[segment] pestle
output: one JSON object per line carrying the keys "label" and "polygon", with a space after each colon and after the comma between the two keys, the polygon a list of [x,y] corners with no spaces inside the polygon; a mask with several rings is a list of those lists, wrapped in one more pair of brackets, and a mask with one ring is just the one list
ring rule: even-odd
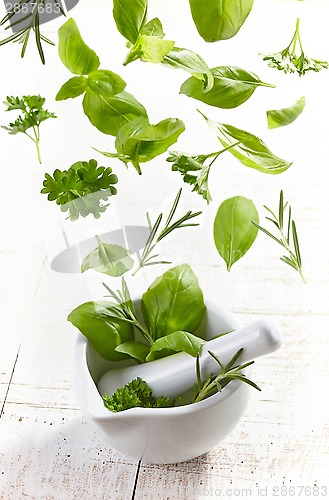
{"label": "pestle", "polygon": [[[103,375],[98,384],[98,389],[101,395],[111,395],[119,388],[136,378],[140,377],[148,383],[155,396],[175,397],[192,388],[196,381],[196,358],[186,353],[181,352],[156,360],[142,364],[124,368],[110,370]],[[208,350],[212,351],[220,360],[223,364],[227,364],[233,355],[242,347],[243,351],[237,362],[241,364],[275,351],[281,346],[282,338],[279,328],[274,321],[266,319],[259,319],[254,323],[209,341],[203,345],[200,356],[201,377],[203,381],[211,374],[217,375],[220,371],[218,363],[208,354]]]}

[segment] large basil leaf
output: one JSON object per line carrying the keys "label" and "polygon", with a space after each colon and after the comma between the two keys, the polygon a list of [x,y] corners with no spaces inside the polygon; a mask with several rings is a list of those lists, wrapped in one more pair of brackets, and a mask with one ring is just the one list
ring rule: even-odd
{"label": "large basil leaf", "polygon": [[194,52],[184,48],[174,47],[163,59],[162,64],[168,67],[176,69],[181,69],[194,75],[195,79],[201,80],[200,87],[203,92],[208,91],[213,87],[214,79],[212,72],[202,57]]}
{"label": "large basil leaf", "polygon": [[221,143],[225,148],[237,142],[240,143],[227,150],[233,155],[243,164],[248,167],[253,168],[263,173],[272,174],[279,174],[285,171],[291,166],[292,162],[288,162],[278,157],[273,153],[272,153],[261,139],[250,133],[227,124],[216,123],[206,118],[208,124],[216,130],[218,137]]}
{"label": "large basil leaf", "polygon": [[102,96],[108,96],[115,95],[121,93],[125,89],[126,85],[125,81],[118,75],[108,70],[99,70],[89,74],[87,82],[89,88],[99,95]]}
{"label": "large basil leaf", "polygon": [[83,261],[81,265],[81,272],[84,272],[90,269],[93,269],[98,272],[106,274],[110,276],[117,277],[122,275],[131,269],[134,263],[133,259],[129,256],[130,252],[118,245],[103,243],[97,235],[96,237],[99,246],[89,254]]}
{"label": "large basil leaf", "polygon": [[88,89],[83,100],[83,109],[92,124],[102,132],[111,135],[116,136],[123,125],[139,116],[147,116],[147,113],[145,109],[132,95],[125,91],[113,96],[100,95],[93,91]]}
{"label": "large basil leaf", "polygon": [[252,8],[254,0],[207,0],[206,4],[199,0],[189,0],[192,16],[197,29],[201,37],[207,42],[212,42],[231,38],[236,35],[248,16]]}
{"label": "large basil leaf", "polygon": [[59,101],[77,97],[85,92],[87,88],[87,78],[84,76],[77,76],[72,78],[63,85],[59,91],[56,96],[56,101]]}
{"label": "large basil leaf", "polygon": [[59,42],[58,49],[60,58],[63,63],[73,74],[82,75],[86,75],[91,72],[95,71],[99,68],[100,62],[98,57],[95,52],[86,45],[81,36],[78,28],[74,20],[71,18],[58,30]]}
{"label": "large basil leaf", "polygon": [[268,128],[271,129],[280,127],[288,125],[295,121],[298,117],[303,111],[305,106],[305,97],[301,97],[298,101],[296,101],[293,105],[289,107],[276,110],[270,110],[266,112],[267,116],[268,124]]}
{"label": "large basil leaf", "polygon": [[113,0],[113,16],[118,30],[127,40],[133,44],[137,41],[140,31],[144,24],[145,24],[147,13],[148,0]]}
{"label": "large basil leaf", "polygon": [[136,359],[142,363],[144,363],[148,354],[150,350],[150,346],[140,342],[130,341],[129,342],[125,342],[116,347],[115,351],[128,355],[133,358]]}
{"label": "large basil leaf", "polygon": [[165,336],[158,339],[153,343],[149,352],[146,358],[146,361],[150,361],[164,357],[172,354],[176,352],[185,352],[191,356],[196,357],[199,353],[201,349],[205,342],[204,340],[188,332],[182,331],[177,331]]}
{"label": "large basil leaf", "polygon": [[240,259],[246,253],[253,243],[257,235],[258,231],[251,221],[258,223],[259,219],[257,210],[252,201],[241,196],[237,196],[226,200],[221,204],[217,212],[214,223],[214,239],[217,250],[226,263],[229,272],[232,265]]}
{"label": "large basil leaf", "polygon": [[221,108],[229,109],[239,106],[251,97],[255,90],[258,86],[273,87],[273,85],[262,82],[255,74],[237,67],[229,67],[221,66],[210,70],[213,77],[213,87],[207,92],[205,92],[201,81],[194,77],[189,78],[181,85],[180,93],[203,102],[209,105]]}
{"label": "large basil leaf", "polygon": [[185,129],[185,125],[181,120],[174,118],[169,118],[162,121],[155,125],[150,125],[146,118],[140,117],[126,125],[120,130],[116,139],[116,148],[119,155],[123,155],[138,169],[139,163],[147,162],[166,151],[170,146],[176,142],[179,136]]}
{"label": "large basil leaf", "polygon": [[146,324],[150,331],[154,340],[174,332],[181,331],[195,332],[204,317],[205,307],[202,291],[199,286],[197,278],[188,264],[183,264],[169,270],[155,280],[143,295],[141,304],[143,316]]}
{"label": "large basil leaf", "polygon": [[127,358],[127,356],[114,350],[117,346],[125,342],[134,340],[134,333],[132,325],[124,321],[117,318],[117,311],[111,312],[113,306],[110,302],[102,301],[96,302],[88,302],[80,305],[69,314],[68,319],[74,326],[78,328],[83,335],[88,338],[95,349],[103,358],[114,361]]}

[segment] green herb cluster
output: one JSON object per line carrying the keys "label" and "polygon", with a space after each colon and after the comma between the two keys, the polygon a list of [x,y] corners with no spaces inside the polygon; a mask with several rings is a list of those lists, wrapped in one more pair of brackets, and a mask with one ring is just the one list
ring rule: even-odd
{"label": "green herb cluster", "polygon": [[137,407],[148,408],[163,408],[173,406],[173,401],[167,398],[161,396],[157,398],[154,397],[152,391],[146,382],[138,377],[121,388],[117,389],[114,394],[110,396],[106,395],[103,396],[104,406],[109,410],[113,412],[118,412]]}
{"label": "green herb cluster", "polygon": [[112,173],[112,169],[98,166],[97,160],[91,159],[89,162],[81,161],[75,163],[67,170],[61,171],[56,169],[52,176],[46,173],[41,194],[48,194],[48,201],[55,201],[60,207],[62,212],[69,211],[69,216],[72,221],[77,220],[80,216],[85,217],[91,213],[97,219],[106,209],[109,205],[102,202],[107,201],[109,197],[117,193],[115,185],[118,181],[117,176]]}

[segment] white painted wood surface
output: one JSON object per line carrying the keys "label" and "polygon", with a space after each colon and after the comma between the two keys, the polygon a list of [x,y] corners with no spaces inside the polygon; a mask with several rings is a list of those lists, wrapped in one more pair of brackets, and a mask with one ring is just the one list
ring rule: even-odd
{"label": "white painted wood surface", "polygon": [[[201,227],[175,234],[162,248],[163,254],[192,264],[206,295],[231,311],[245,324],[261,315],[276,318],[284,333],[284,346],[278,353],[256,361],[254,379],[264,390],[255,394],[240,424],[226,440],[208,454],[187,463],[164,466],[139,464],[106,447],[78,409],[72,378],[73,354],[76,332],[66,320],[68,312],[79,303],[103,295],[86,276],[56,273],[50,269],[49,251],[45,241],[60,228],[52,223],[52,207],[39,193],[44,172],[67,167],[77,160],[91,158],[91,146],[113,149],[113,139],[101,135],[83,116],[79,100],[55,103],[54,96],[59,87],[70,76],[58,60],[55,49],[47,49],[47,67],[41,67],[31,45],[26,59],[19,61],[17,45],[1,48],[0,100],[10,94],[40,93],[46,97],[48,108],[57,112],[59,119],[43,125],[42,134],[43,166],[38,167],[32,142],[0,132],[1,154],[0,240],[1,312],[0,387],[0,498],[5,500],[26,498],[37,499],[200,499],[219,496],[256,497],[260,489],[270,497],[283,486],[289,487],[288,496],[306,496],[307,490],[298,488],[319,486],[319,497],[329,495],[328,356],[329,238],[328,154],[328,71],[299,79],[281,74],[266,67],[256,53],[282,49],[290,35],[297,14],[302,17],[304,45],[309,55],[322,59],[329,59],[329,35],[326,28],[329,9],[325,1],[256,0],[252,17],[239,36],[228,42],[208,46],[197,37],[187,16],[187,6],[170,0],[158,5],[150,0],[151,11],[162,19],[168,38],[201,53],[211,66],[222,64],[240,65],[277,85],[277,89],[258,89],[250,100],[238,109],[224,111],[199,105],[209,116],[259,134],[278,155],[296,160],[290,170],[280,176],[270,177],[245,168],[228,155],[213,168],[210,181],[214,202],[208,207],[185,186],[183,206],[204,209]],[[113,28],[110,2],[82,0],[73,13],[86,40],[101,56],[102,66],[118,72],[126,79],[130,91],[147,106],[152,122],[171,116],[180,116],[187,124],[187,129],[176,148],[194,152],[212,151],[218,144],[195,111],[196,103],[176,94],[185,74],[136,62],[125,68],[120,65],[125,53],[124,41]],[[301,283],[297,274],[279,261],[280,248],[261,234],[250,252],[227,273],[212,242],[212,222],[219,204],[225,198],[239,194],[253,199],[264,219],[262,204],[276,205],[281,187],[291,203],[299,231],[307,285]],[[112,164],[120,178],[119,193],[114,203],[116,213],[122,224],[143,224],[146,209],[158,212],[175,194],[182,180],[172,172],[164,157],[145,166],[141,177],[117,164]],[[267,131],[264,112],[270,108],[287,106],[304,94],[307,104],[304,113],[295,124],[280,130]],[[0,122],[5,125],[12,117],[0,108]],[[53,39],[60,22],[48,28]],[[108,210],[103,220],[110,225],[111,214]],[[152,274],[161,274],[159,267]]]}

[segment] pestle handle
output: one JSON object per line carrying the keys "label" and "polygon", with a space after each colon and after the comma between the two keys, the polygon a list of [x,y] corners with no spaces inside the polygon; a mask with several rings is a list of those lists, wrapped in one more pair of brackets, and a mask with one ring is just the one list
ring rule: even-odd
{"label": "pestle handle", "polygon": [[[102,376],[98,384],[98,388],[101,395],[114,393],[116,389],[139,377],[146,381],[151,388],[155,396],[175,397],[191,388],[196,381],[195,358],[185,353],[179,353],[139,365],[109,371]],[[202,348],[200,358],[201,376],[204,381],[209,375],[219,373],[220,368],[217,363],[207,351],[211,351],[226,365],[233,355],[242,347],[243,351],[239,359],[239,365],[275,351],[281,346],[282,338],[279,328],[274,321],[267,319],[260,319],[247,326],[209,341]]]}

